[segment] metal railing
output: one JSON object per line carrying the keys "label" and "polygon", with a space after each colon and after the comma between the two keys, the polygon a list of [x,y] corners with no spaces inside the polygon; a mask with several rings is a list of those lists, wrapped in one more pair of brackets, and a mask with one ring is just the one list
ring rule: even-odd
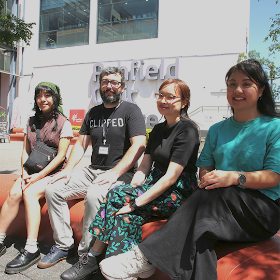
{"label": "metal railing", "polygon": [[[213,108],[213,112],[214,110],[219,113],[221,111],[230,111],[230,107],[228,106],[202,106],[200,107],[199,107],[193,111],[189,113],[190,118],[191,117],[201,112],[203,113],[203,112],[207,110],[208,112],[209,110],[209,109]],[[279,105],[280,107],[280,104]],[[216,109],[218,110],[215,110]]]}

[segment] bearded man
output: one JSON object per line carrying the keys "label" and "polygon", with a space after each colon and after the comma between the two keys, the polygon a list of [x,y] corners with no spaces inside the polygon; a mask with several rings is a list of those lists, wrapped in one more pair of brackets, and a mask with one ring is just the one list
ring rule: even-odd
{"label": "bearded man", "polygon": [[[53,177],[46,191],[46,197],[49,215],[54,235],[55,244],[50,251],[38,264],[38,268],[47,268],[54,265],[61,260],[74,256],[74,242],[72,229],[70,225],[70,215],[67,201],[84,197],[85,205],[83,223],[83,236],[78,247],[78,255],[88,252],[90,245],[93,241],[93,236],[88,229],[107,193],[111,188],[118,184],[129,184],[137,167],[137,162],[139,158],[145,150],[146,134],[144,119],[139,107],[134,104],[120,100],[125,86],[124,70],[122,70],[117,67],[107,67],[102,70],[99,77],[100,85],[100,93],[103,103],[90,109],[86,115],[79,133],[78,139],[72,150],[65,169]],[[83,156],[91,141],[92,149],[91,164],[79,170],[72,171]]]}

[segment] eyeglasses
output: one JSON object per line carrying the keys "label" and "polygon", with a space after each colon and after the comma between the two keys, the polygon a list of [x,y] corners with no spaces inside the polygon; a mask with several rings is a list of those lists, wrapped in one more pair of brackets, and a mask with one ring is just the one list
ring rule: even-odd
{"label": "eyeglasses", "polygon": [[116,80],[112,80],[102,79],[101,82],[101,86],[108,86],[109,84],[110,83],[112,87],[118,87],[123,83]]}
{"label": "eyeglasses", "polygon": [[165,98],[166,102],[171,102],[175,100],[176,99],[180,98],[182,97],[175,96],[171,94],[167,93],[168,94],[156,93],[155,94],[155,98],[158,100],[163,100],[161,99]]}

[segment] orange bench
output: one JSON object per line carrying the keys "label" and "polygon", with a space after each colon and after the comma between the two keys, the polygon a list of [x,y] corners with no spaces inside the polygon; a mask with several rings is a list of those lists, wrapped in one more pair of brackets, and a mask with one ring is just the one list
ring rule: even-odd
{"label": "orange bench", "polygon": [[[71,221],[71,225],[73,229],[74,238],[77,245],[82,237],[82,224],[84,209],[84,205],[83,200],[75,200],[67,202],[70,209]],[[50,244],[54,244],[53,235],[48,215],[46,202],[44,198],[40,200],[41,208],[41,222],[39,230],[38,241]],[[19,237],[26,238],[25,210],[23,200],[20,204],[18,213],[15,219],[10,226],[7,232],[7,236],[14,236]],[[8,195],[11,188],[13,184],[19,176],[14,174],[0,174],[0,208],[1,208]]]}
{"label": "orange bench", "polygon": [[[219,243],[215,248],[218,258],[218,265],[217,269],[218,275],[218,280],[242,280],[246,279],[255,280],[259,279],[276,280],[279,275],[280,259],[280,230],[275,236],[265,241],[253,243],[238,243],[234,244]],[[82,222],[84,210],[84,205],[83,200],[69,201],[71,225],[73,231],[76,247],[82,236]],[[50,244],[54,244],[53,237],[46,206],[45,199],[40,200],[41,206],[41,222],[39,232],[38,241]],[[7,235],[26,238],[25,212],[23,203],[21,203],[18,215],[9,228]],[[19,176],[11,174],[0,174],[0,208],[1,208],[7,196],[12,185]],[[165,224],[166,220],[159,220],[144,224],[142,228],[143,234],[143,240],[153,232]],[[157,269],[156,273],[149,278],[149,280],[171,280],[166,274]]]}
{"label": "orange bench", "polygon": [[[259,280],[263,279],[268,280],[280,280],[280,230],[278,233],[271,238],[262,242],[234,243],[218,243],[215,248],[218,260],[217,270],[218,280]],[[166,221],[157,221],[142,225],[143,235],[143,240],[153,232],[163,226]],[[146,280],[171,280],[171,278],[161,271],[158,268],[155,273]]]}

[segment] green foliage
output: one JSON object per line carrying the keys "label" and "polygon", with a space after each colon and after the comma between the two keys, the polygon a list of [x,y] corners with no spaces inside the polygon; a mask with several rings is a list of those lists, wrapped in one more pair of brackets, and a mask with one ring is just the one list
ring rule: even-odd
{"label": "green foliage", "polygon": [[279,79],[280,77],[280,67],[276,66],[274,61],[270,60],[271,59],[261,57],[259,52],[252,50],[251,52],[250,50],[247,58],[246,54],[242,53],[239,55],[238,62],[242,61],[248,58],[254,59],[258,61],[259,61],[267,75],[271,88],[274,99],[276,99],[279,95],[280,97],[280,86],[275,85],[275,80]]}
{"label": "green foliage", "polygon": [[7,119],[7,115],[5,111],[0,111],[0,121],[6,121]]}
{"label": "green foliage", "polygon": [[[278,40],[280,35],[280,13],[276,14],[274,18],[270,18],[272,21],[268,35],[265,37],[264,42],[269,41],[267,40],[271,39],[272,43],[270,47],[269,46],[270,55],[273,54],[275,54],[275,52],[280,51],[280,44]],[[276,5],[280,2],[277,0],[275,0],[275,3]],[[261,0],[257,0],[259,1]],[[279,9],[278,10],[279,12]]]}
{"label": "green foliage", "polygon": [[241,53],[240,55],[239,53],[238,61],[236,62],[240,62],[248,59],[247,55],[245,53]]}
{"label": "green foliage", "polygon": [[146,144],[147,144],[149,137],[149,133],[153,130],[151,129],[146,128]]}
{"label": "green foliage", "polygon": [[72,130],[78,130],[79,131],[81,127],[82,126],[72,126]]}
{"label": "green foliage", "polygon": [[280,33],[280,13],[278,14],[276,14],[274,18],[271,18],[272,22],[272,24],[271,24],[268,36],[266,36],[264,40],[265,42],[271,39],[272,43],[269,48],[270,54],[275,54],[275,52],[279,52],[280,50],[280,43],[278,39],[279,39]]}
{"label": "green foliage", "polygon": [[28,45],[30,44],[30,41],[33,34],[31,31],[32,28],[35,23],[26,23],[21,19],[18,18],[14,15],[3,13],[4,4],[7,0],[0,0],[0,11],[2,11],[0,17],[0,44],[4,44],[11,47],[15,47],[15,42],[22,40]]}

